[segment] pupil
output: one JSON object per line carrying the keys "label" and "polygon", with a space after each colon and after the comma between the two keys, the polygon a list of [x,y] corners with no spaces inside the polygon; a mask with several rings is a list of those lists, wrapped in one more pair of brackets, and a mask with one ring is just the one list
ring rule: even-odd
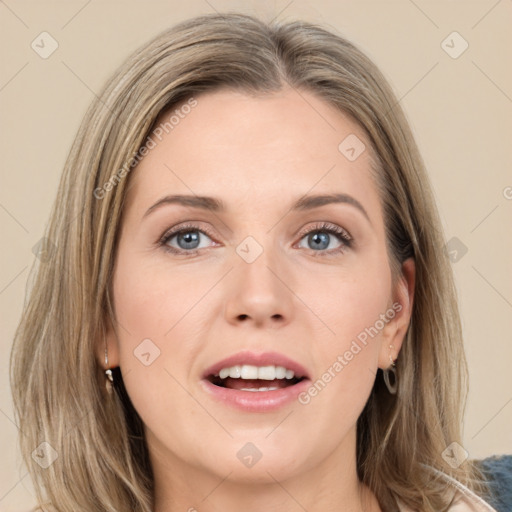
{"label": "pupil", "polygon": [[185,243],[185,247],[181,248],[188,249],[192,249],[196,247],[188,245],[190,244],[194,245],[193,244],[198,242],[199,240],[199,235],[197,232],[191,231],[189,232],[183,233],[178,236],[178,241],[183,240]]}
{"label": "pupil", "polygon": [[329,243],[329,235],[325,233],[319,232],[318,232],[311,235],[310,234],[309,240],[312,241],[316,244],[316,248],[319,248],[324,249],[328,247]]}

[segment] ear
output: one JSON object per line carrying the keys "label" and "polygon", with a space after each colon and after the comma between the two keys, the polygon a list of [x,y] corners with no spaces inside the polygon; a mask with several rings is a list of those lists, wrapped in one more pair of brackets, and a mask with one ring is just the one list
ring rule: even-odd
{"label": "ear", "polygon": [[[106,321],[106,330],[105,337],[96,341],[96,356],[99,362],[100,367],[104,369],[113,368],[119,366],[120,357],[119,356],[119,347],[118,338],[111,319],[108,315],[105,321]],[[107,350],[108,358],[108,367],[105,363],[105,350]]]}
{"label": "ear", "polygon": [[415,268],[415,260],[411,257],[404,261],[402,265],[401,272],[394,287],[393,294],[394,303],[391,309],[395,312],[395,316],[387,323],[382,331],[382,342],[379,357],[379,368],[384,369],[391,367],[390,355],[394,361],[396,360],[400,351],[406,333],[410,323],[414,298],[415,280],[416,269]]}

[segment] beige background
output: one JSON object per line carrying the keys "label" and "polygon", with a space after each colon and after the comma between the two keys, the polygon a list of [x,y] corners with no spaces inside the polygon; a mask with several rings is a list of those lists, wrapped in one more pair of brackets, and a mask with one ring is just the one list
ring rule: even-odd
{"label": "beige background", "polygon": [[[0,511],[19,511],[30,507],[34,500],[26,469],[21,464],[8,381],[8,360],[13,334],[20,315],[28,273],[34,259],[32,248],[41,238],[69,147],[88,104],[110,74],[132,50],[170,25],[193,15],[233,9],[265,18],[306,19],[324,24],[355,42],[377,63],[394,88],[410,120],[432,180],[448,240],[456,236],[469,251],[453,265],[458,285],[471,380],[465,428],[465,447],[472,459],[512,451],[511,431],[512,419],[512,320],[511,224],[512,216],[512,77],[510,64],[512,51],[512,2],[503,0],[453,1],[400,0],[396,1],[257,1],[246,2],[207,0],[175,1],[36,1],[6,0],[0,2],[0,50],[2,56],[0,86],[1,129],[0,148],[1,159],[0,220],[2,242],[0,276],[1,335],[0,340]],[[30,46],[43,30],[49,32],[60,46],[48,59],[42,59]],[[440,44],[456,30],[470,46],[457,59],[448,55]],[[447,39],[454,52],[460,49],[462,41]]]}

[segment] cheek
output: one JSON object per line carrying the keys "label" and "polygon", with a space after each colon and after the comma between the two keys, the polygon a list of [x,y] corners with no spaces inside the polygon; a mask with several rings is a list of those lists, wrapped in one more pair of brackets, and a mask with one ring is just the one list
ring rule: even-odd
{"label": "cheek", "polygon": [[[331,355],[349,348],[352,340],[359,338],[363,343],[366,333],[370,339],[377,339],[373,326],[380,332],[384,325],[380,319],[387,311],[391,295],[391,277],[389,268],[385,259],[377,259],[373,262],[364,262],[356,268],[344,269],[326,274],[317,273],[313,279],[302,283],[300,296],[305,298],[306,305],[315,313],[319,320],[318,325],[325,327],[325,334],[319,335],[317,341],[324,348],[324,352]],[[372,332],[373,336],[368,335],[368,329]]]}
{"label": "cheek", "polygon": [[188,386],[187,373],[201,348],[200,342],[205,336],[197,330],[202,328],[199,315],[204,313],[198,303],[212,285],[212,278],[205,275],[204,279],[190,272],[166,272],[162,266],[149,265],[126,254],[119,261],[114,279],[115,310],[118,322],[120,364],[125,387],[132,403],[145,425],[162,430],[159,434],[165,438],[171,432],[176,436],[190,428],[190,421],[204,413],[185,390]]}
{"label": "cheek", "polygon": [[358,271],[354,271],[316,278],[315,285],[309,285],[303,289],[301,296],[308,297],[308,306],[317,314],[325,327],[325,334],[317,336],[312,356],[316,358],[315,365],[320,371],[315,377],[316,385],[312,386],[303,398],[301,403],[310,405],[319,416],[334,416],[341,421],[347,421],[347,415],[353,415],[351,419],[355,422],[363,407],[372,388],[377,370],[383,328],[394,317],[394,311],[388,308],[391,295],[391,274],[385,258],[376,258],[371,264],[367,264]]}
{"label": "cheek", "polygon": [[[328,336],[322,336],[315,340],[315,348],[312,352],[316,360],[318,371],[313,377],[311,385],[297,399],[305,414],[315,418],[315,432],[310,433],[333,441],[327,447],[333,450],[336,443],[355,425],[367,401],[373,387],[378,366],[378,360],[381,343],[380,314],[385,314],[387,297],[383,289],[368,288],[357,283],[345,283],[343,290],[336,290],[336,300],[331,300],[332,308],[325,311],[325,321],[335,333]],[[309,429],[305,424],[304,429]]]}
{"label": "cheek", "polygon": [[120,323],[126,329],[120,331],[122,336],[131,340],[119,348],[123,351],[135,348],[130,345],[147,338],[159,340],[162,350],[174,338],[176,333],[187,323],[189,312],[193,310],[211,285],[212,277],[205,274],[202,278],[197,272],[177,271],[170,272],[161,262],[156,263],[148,263],[134,255],[126,255],[119,263],[114,280],[114,292],[117,317]]}

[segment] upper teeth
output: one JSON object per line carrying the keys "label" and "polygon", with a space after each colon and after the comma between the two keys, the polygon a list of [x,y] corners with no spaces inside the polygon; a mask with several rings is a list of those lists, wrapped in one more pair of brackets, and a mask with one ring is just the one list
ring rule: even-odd
{"label": "upper teeth", "polygon": [[233,378],[270,380],[279,379],[290,379],[294,378],[294,372],[285,368],[285,367],[272,365],[268,366],[261,366],[261,367],[249,365],[236,365],[231,367],[223,368],[220,370],[218,376],[222,379],[229,377]]}

